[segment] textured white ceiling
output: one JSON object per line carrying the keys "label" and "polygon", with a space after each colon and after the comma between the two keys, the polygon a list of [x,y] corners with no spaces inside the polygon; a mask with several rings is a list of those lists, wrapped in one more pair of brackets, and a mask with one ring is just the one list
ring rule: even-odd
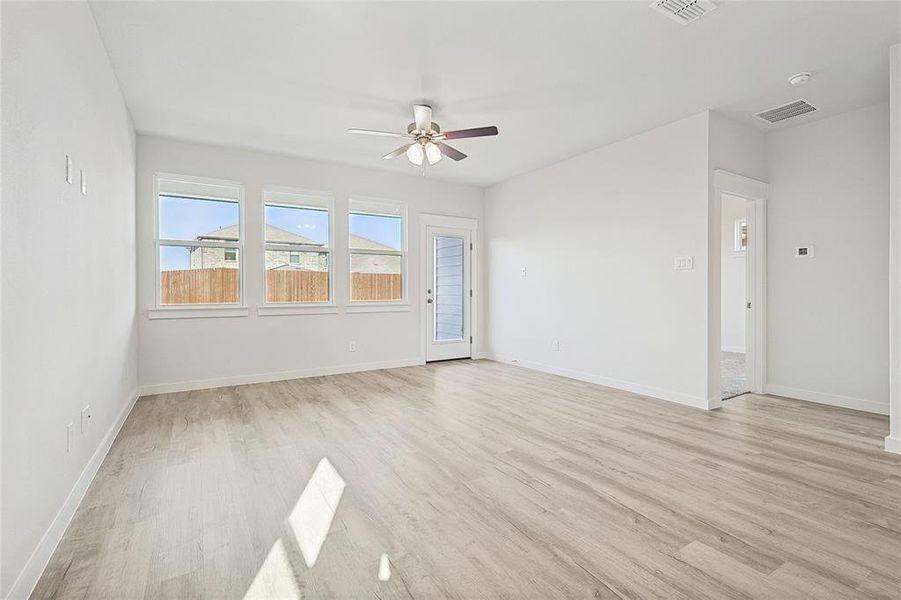
{"label": "textured white ceiling", "polygon": [[[776,127],[757,122],[749,114],[802,96],[821,109],[795,121],[804,122],[885,100],[888,96],[888,46],[901,41],[901,2],[718,2],[720,9],[685,27],[649,9],[648,2],[456,3],[92,2],[95,17],[139,132],[255,149],[409,173],[418,172],[404,160],[382,161],[379,157],[398,145],[394,139],[346,135],[346,127],[402,130],[410,120],[413,102],[430,103],[443,130],[497,124],[499,137],[456,141],[454,145],[471,156],[459,164],[445,159],[430,172],[429,177],[487,185],[709,108],[765,130]],[[805,69],[815,74],[809,86],[790,88],[787,77]]]}

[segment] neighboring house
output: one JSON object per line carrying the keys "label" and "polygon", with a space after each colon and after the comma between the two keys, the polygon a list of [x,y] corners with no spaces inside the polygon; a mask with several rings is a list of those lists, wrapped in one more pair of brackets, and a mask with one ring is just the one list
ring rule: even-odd
{"label": "neighboring house", "polygon": [[396,255],[362,254],[353,253],[354,249],[369,250],[385,250],[394,252],[396,249],[357,235],[350,235],[351,272],[376,273],[401,273],[401,257]]}
{"label": "neighboring house", "polygon": [[[395,249],[361,236],[350,235],[351,272],[380,273],[401,273],[401,257],[396,255],[362,254],[352,252],[356,250],[382,250],[394,253]],[[328,270],[328,255],[314,252],[303,252],[288,249],[284,250],[267,250],[265,260],[267,270],[277,269],[282,270],[291,269],[323,272]],[[190,257],[191,269],[214,268],[238,268],[238,249],[224,248],[196,247],[191,250]],[[270,244],[293,244],[309,246],[321,246],[323,245],[305,237],[277,227],[266,225],[266,242]],[[217,241],[237,241],[239,237],[239,225],[231,225],[199,235],[196,240]]]}
{"label": "neighboring house", "polygon": [[[292,269],[312,271],[328,271],[328,255],[312,252],[302,252],[289,249],[284,250],[267,250],[265,254],[266,269]],[[238,268],[237,249],[198,247],[191,250],[191,269],[210,268]],[[323,245],[305,237],[277,227],[266,225],[265,234],[267,243],[274,244],[284,243],[311,246],[321,246]],[[238,241],[239,225],[231,225],[200,235],[195,239],[211,241]]]}

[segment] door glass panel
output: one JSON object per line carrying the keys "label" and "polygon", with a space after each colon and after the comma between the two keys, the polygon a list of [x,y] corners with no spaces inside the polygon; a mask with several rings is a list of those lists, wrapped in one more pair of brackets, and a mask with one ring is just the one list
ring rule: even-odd
{"label": "door glass panel", "polygon": [[434,288],[435,292],[434,329],[434,341],[463,341],[464,321],[464,239],[457,237],[434,236]]}

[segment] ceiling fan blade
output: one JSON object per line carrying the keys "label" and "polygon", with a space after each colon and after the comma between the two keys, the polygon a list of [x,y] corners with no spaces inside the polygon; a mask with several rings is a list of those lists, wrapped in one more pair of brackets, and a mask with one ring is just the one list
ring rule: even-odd
{"label": "ceiling fan blade", "polygon": [[393,138],[408,137],[404,135],[399,133],[381,131],[364,129],[352,128],[347,129],[347,133],[354,134],[370,135],[374,136],[395,137]]}
{"label": "ceiling fan blade", "polygon": [[491,136],[498,135],[498,130],[496,126],[489,126],[487,127],[483,127],[444,132],[442,135],[445,140],[477,137]]}
{"label": "ceiling fan blade", "polygon": [[405,153],[408,148],[418,142],[412,142],[414,143],[406,144],[398,148],[382,157],[384,159],[392,159],[397,157]]}
{"label": "ceiling fan blade", "polygon": [[427,105],[413,105],[415,128],[421,131],[427,132],[431,131],[432,123],[432,108]]}
{"label": "ceiling fan blade", "polygon": [[452,147],[442,142],[435,142],[439,148],[442,154],[456,161],[459,161],[467,157],[467,155]]}

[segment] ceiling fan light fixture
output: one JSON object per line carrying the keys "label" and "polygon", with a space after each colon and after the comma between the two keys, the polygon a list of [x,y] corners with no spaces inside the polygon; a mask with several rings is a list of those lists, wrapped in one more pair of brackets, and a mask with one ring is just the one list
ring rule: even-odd
{"label": "ceiling fan light fixture", "polygon": [[[375,130],[350,128],[347,133],[406,138],[407,143],[384,155],[382,160],[391,160],[404,154],[411,164],[422,167],[427,159],[429,165],[434,165],[441,161],[445,156],[456,162],[463,160],[467,155],[446,143],[446,140],[492,136],[498,135],[498,129],[495,125],[442,132],[441,128],[432,119],[432,108],[427,105],[413,105],[414,121],[407,126],[406,133],[395,133]],[[421,173],[425,175],[426,169],[422,168]],[[697,2],[702,0],[684,0]]]}
{"label": "ceiling fan light fixture", "polygon": [[409,147],[405,153],[409,161],[413,164],[420,167],[423,163],[424,155],[425,154],[422,145],[418,143],[415,143]]}
{"label": "ceiling fan light fixture", "polygon": [[442,154],[439,147],[433,142],[429,141],[425,146],[425,154],[428,161],[430,165],[434,165],[442,159]]}

